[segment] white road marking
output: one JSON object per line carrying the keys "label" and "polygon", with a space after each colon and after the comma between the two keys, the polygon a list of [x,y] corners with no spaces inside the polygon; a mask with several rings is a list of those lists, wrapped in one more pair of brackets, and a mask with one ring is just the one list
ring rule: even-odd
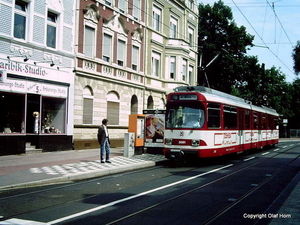
{"label": "white road marking", "polygon": [[36,222],[36,221],[25,220],[13,218],[5,221],[1,221],[0,224],[1,225],[47,225],[47,223]]}
{"label": "white road marking", "polygon": [[48,222],[49,225],[55,224],[71,219],[88,214],[93,212],[98,211],[105,208],[110,207],[117,204],[131,200],[148,194],[174,186],[203,176],[209,174],[225,169],[229,167],[233,166],[233,164],[231,164],[224,166],[207,172],[188,178],[172,183],[166,185],[147,191],[141,193],[125,198],[114,201],[91,209],[87,210],[71,215]]}
{"label": "white road marking", "polygon": [[254,159],[256,157],[249,157],[251,158],[244,159],[244,161],[248,161]]}
{"label": "white road marking", "polygon": [[279,150],[281,149],[276,149],[274,150],[275,152]]}
{"label": "white road marking", "polygon": [[262,153],[262,155],[266,155],[270,153],[271,152],[264,152],[266,153]]}

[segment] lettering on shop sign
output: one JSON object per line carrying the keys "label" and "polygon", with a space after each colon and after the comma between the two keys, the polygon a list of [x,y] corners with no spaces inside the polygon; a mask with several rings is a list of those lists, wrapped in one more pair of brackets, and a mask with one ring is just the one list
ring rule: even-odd
{"label": "lettering on shop sign", "polygon": [[9,61],[11,62],[3,63],[5,62],[0,62],[0,69],[4,69],[9,71],[10,72],[18,72],[27,74],[43,76],[47,75],[47,74],[46,70],[42,69],[41,67],[30,65],[25,65],[25,66],[17,62],[15,62]]}

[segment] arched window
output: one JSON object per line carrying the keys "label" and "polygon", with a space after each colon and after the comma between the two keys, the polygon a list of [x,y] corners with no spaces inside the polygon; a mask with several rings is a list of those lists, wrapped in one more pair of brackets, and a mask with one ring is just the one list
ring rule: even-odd
{"label": "arched window", "polygon": [[138,112],[138,100],[136,95],[133,95],[131,99],[131,114],[137,114]]}
{"label": "arched window", "polygon": [[147,102],[147,109],[154,109],[154,105],[153,98],[152,96],[149,96]]}
{"label": "arched window", "polygon": [[83,91],[83,124],[93,124],[93,102],[94,98],[92,88],[88,86],[86,86]]}
{"label": "arched window", "polygon": [[161,109],[165,109],[165,102],[163,98],[161,98],[159,103],[159,107],[157,108]]}
{"label": "arched window", "polygon": [[120,103],[119,96],[117,92],[112,91],[107,94],[107,119],[109,120],[109,124],[112,125],[119,125],[119,107]]}

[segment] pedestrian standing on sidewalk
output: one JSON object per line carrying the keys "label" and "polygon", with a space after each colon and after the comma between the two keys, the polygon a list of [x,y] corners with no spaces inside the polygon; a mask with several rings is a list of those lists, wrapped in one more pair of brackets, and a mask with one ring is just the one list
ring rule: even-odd
{"label": "pedestrian standing on sidewalk", "polygon": [[[99,127],[98,132],[98,136],[97,134],[98,141],[100,145],[100,159],[101,163],[111,163],[110,160],[110,145],[109,134],[107,128],[108,121],[107,119],[103,119],[102,121],[102,125]],[[105,162],[104,159],[104,151],[105,153]]]}

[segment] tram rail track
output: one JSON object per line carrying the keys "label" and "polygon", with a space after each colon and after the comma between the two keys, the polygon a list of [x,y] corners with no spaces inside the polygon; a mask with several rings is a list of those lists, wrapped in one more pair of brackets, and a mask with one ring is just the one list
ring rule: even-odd
{"label": "tram rail track", "polygon": [[[295,145],[293,146],[284,146],[280,147],[280,151],[276,150],[272,150],[275,154],[270,157],[266,157],[256,162],[234,171],[219,178],[211,181],[200,186],[192,189],[173,197],[163,201],[159,202],[148,207],[142,209],[133,213],[112,221],[106,224],[108,225],[113,224],[117,224],[121,222],[124,222],[129,219],[135,216],[140,215],[155,208],[180,198],[188,195],[192,193],[214,184],[241,172],[265,162],[274,158],[280,155],[288,152],[299,146]],[[290,161],[280,168],[274,173],[256,186],[239,198],[230,203],[224,208],[220,210],[212,216],[207,219],[204,224],[212,224],[216,220],[223,215],[233,207],[241,202],[250,195],[260,188],[269,181],[282,171],[289,165],[299,158],[299,154],[298,156]],[[52,205],[46,207],[24,212],[18,214],[10,215],[9,218],[17,217],[24,214],[33,212],[33,211],[45,209],[77,201],[83,201],[94,196],[90,196],[87,198],[79,198],[75,200],[71,201],[64,202],[60,204]],[[36,194],[36,192],[30,192],[22,195],[32,195]],[[46,189],[39,192],[47,192],[53,190],[54,189]],[[55,189],[64,188],[67,186],[65,185],[60,187],[56,187]],[[49,224],[56,224],[55,222]],[[157,167],[153,169],[158,169]],[[71,184],[72,185],[77,185],[76,184]],[[191,170],[196,169],[192,168]],[[10,196],[13,198],[14,196]],[[68,187],[70,184],[67,185]]]}
{"label": "tram rail track", "polygon": [[[211,181],[196,188],[190,190],[174,197],[156,204],[148,207],[119,219],[105,224],[108,225],[112,225],[117,224],[137,215],[140,214],[144,213],[157,207],[190,194],[194,192],[209,186],[227,178],[257,165],[265,162],[272,159],[279,155],[283,154],[297,147],[298,146],[292,146],[291,148],[287,149],[286,148],[289,146],[283,146],[282,149],[285,149],[283,152],[277,152],[278,150],[274,149],[274,152],[278,153],[268,158],[266,158],[255,163],[242,168],[215,180]],[[214,221],[224,214],[233,207],[240,203],[241,202],[250,195],[256,191],[272,179],[278,174],[284,170],[284,168],[285,168],[299,158],[299,154],[298,157],[294,158],[283,167],[282,167],[277,171],[270,176],[266,177],[266,179],[264,180],[256,186],[242,196],[240,198],[236,199],[226,207],[221,210],[208,219],[203,223],[201,224],[206,225],[213,224]],[[261,154],[266,156],[265,152]],[[256,157],[251,157],[250,160],[255,158]]]}

